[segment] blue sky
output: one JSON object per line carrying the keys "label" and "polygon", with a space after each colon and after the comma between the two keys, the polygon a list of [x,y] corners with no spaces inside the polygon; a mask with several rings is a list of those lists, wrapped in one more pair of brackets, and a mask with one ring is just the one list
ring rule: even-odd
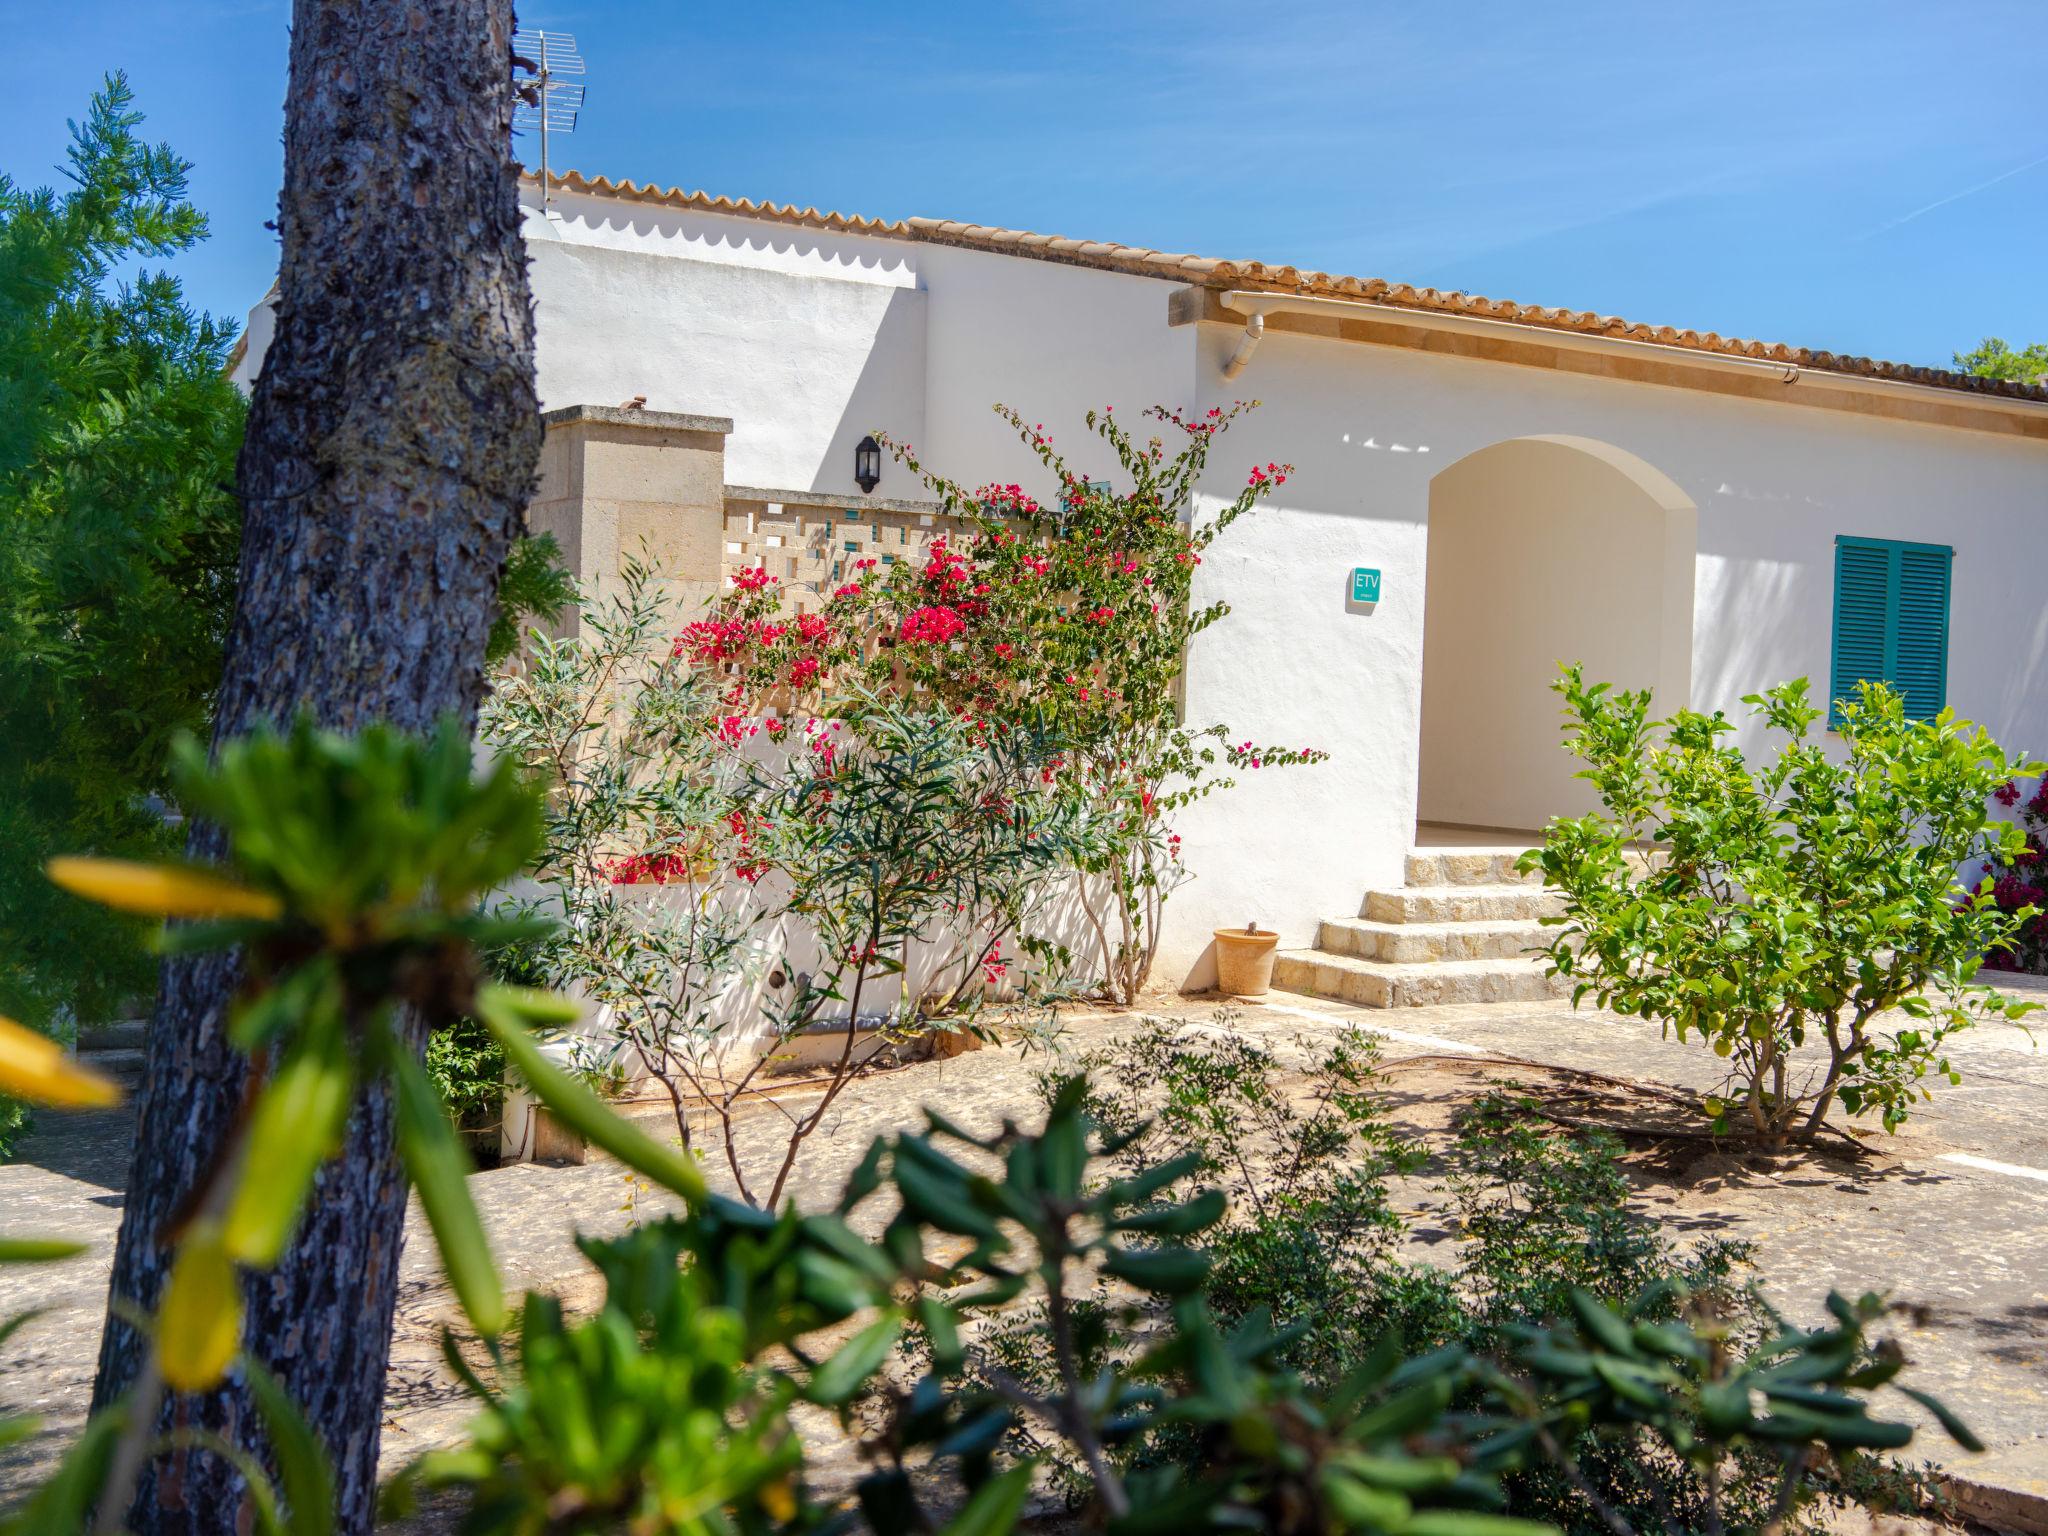
{"label": "blue sky", "polygon": [[[556,163],[611,175],[886,216],[930,214],[1228,257],[1251,257],[1931,364],[1991,333],[2018,344],[2048,337],[2048,125],[2035,100],[2048,63],[2048,5],[2039,0],[1727,0],[1711,5],[1639,0],[1440,4],[1417,0],[1254,7],[1122,0],[975,5],[774,0],[738,7],[664,0],[533,0],[521,22],[573,30],[590,65],[588,110]],[[104,70],[126,68],[154,131],[195,161],[194,194],[214,219],[214,239],[179,268],[199,303],[238,316],[269,281],[289,6],[282,0],[0,0],[15,59],[0,110],[0,169],[29,184],[53,179],[66,130]]]}

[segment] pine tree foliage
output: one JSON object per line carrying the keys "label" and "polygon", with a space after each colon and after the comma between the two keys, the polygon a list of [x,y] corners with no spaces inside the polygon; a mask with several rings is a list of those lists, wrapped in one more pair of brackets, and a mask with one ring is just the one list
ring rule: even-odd
{"label": "pine tree foliage", "polygon": [[242,398],[222,371],[235,330],[187,305],[176,278],[156,267],[204,239],[208,223],[186,194],[189,165],[165,145],[145,142],[126,79],[111,75],[73,130],[66,187],[29,190],[0,175],[0,1009],[46,1022],[66,1004],[84,1021],[107,1013],[147,983],[153,966],[121,920],[56,896],[40,873],[47,856],[74,848],[134,855],[168,850],[171,836],[160,810],[170,739],[181,730],[203,730],[233,599],[239,520],[230,488],[245,415]]}
{"label": "pine tree foliage", "polygon": [[[168,145],[148,143],[125,76],[109,75],[73,132],[64,186],[29,189],[0,174],[0,1011],[49,1029],[114,1016],[149,991],[155,967],[131,921],[56,894],[41,873],[51,855],[82,850],[131,858],[166,855],[183,841],[166,791],[170,742],[185,730],[206,738],[236,592],[242,519],[233,488],[247,405],[225,370],[239,328],[190,307],[167,263],[207,238],[207,217],[188,199],[189,164]],[[550,536],[518,539],[506,568],[489,648],[494,659],[513,649],[523,620],[554,617],[573,590]],[[16,1122],[0,1099],[0,1156]]]}

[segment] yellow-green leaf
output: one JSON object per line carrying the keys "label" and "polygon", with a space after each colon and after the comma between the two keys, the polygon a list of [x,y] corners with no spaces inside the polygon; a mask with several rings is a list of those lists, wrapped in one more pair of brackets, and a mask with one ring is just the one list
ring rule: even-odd
{"label": "yellow-green leaf", "polygon": [[242,1308],[237,1275],[217,1222],[193,1226],[178,1249],[157,1321],[157,1355],[164,1380],[174,1391],[195,1392],[209,1389],[220,1381],[239,1348]]}
{"label": "yellow-green leaf", "polygon": [[506,1310],[501,1282],[494,1265],[489,1243],[467,1187],[467,1162],[445,1108],[420,1064],[402,1046],[387,1052],[397,1086],[399,1150],[436,1239],[447,1278],[472,1325],[485,1337],[495,1337],[504,1327]]}
{"label": "yellow-green leaf", "polygon": [[888,1357],[903,1328],[903,1318],[891,1312],[870,1325],[817,1367],[805,1393],[811,1401],[830,1406],[842,1405],[874,1374]]}
{"label": "yellow-green leaf", "polygon": [[89,1419],[81,1435],[29,1499],[14,1512],[11,1533],[74,1532],[87,1530],[92,1509],[105,1485],[107,1470],[129,1413],[129,1400],[124,1398]]}
{"label": "yellow-green leaf", "polygon": [[284,910],[278,897],[209,874],[176,866],[77,856],[63,856],[50,860],[45,870],[54,883],[75,895],[121,911],[166,918],[240,918],[275,921]]}
{"label": "yellow-green leaf", "polygon": [[0,1237],[0,1263],[38,1263],[64,1259],[85,1252],[88,1245],[82,1242],[56,1238],[12,1238]]}
{"label": "yellow-green leaf", "polygon": [[333,1528],[336,1503],[330,1458],[320,1440],[280,1382],[258,1363],[245,1358],[244,1371],[273,1452],[288,1512],[288,1530],[295,1536],[328,1536]]}
{"label": "yellow-green leaf", "polygon": [[565,1025],[573,1022],[581,1015],[582,1007],[575,1000],[559,993],[538,989],[498,986],[490,989],[507,1007],[530,1024],[549,1025]]}
{"label": "yellow-green leaf", "polygon": [[1540,1522],[1467,1510],[1433,1509],[1416,1512],[1407,1523],[1404,1536],[1555,1536],[1555,1528]]}
{"label": "yellow-green leaf", "polygon": [[517,1001],[508,1001],[500,988],[481,990],[476,1001],[477,1014],[498,1039],[512,1067],[524,1078],[536,1097],[573,1130],[628,1166],[695,1205],[709,1197],[702,1171],[689,1155],[657,1142],[610,1110],[593,1092],[547,1059],[520,1018]]}
{"label": "yellow-green leaf", "polygon": [[1013,1530],[1031,1492],[1035,1462],[1023,1461],[983,1483],[966,1504],[942,1529],[940,1536],[1001,1536]]}
{"label": "yellow-green leaf", "polygon": [[259,1269],[274,1266],[290,1237],[320,1163],[339,1150],[351,1104],[355,1076],[339,1032],[304,1042],[289,1056],[263,1090],[254,1109],[238,1183],[226,1223],[226,1248],[234,1258]]}
{"label": "yellow-green leaf", "polygon": [[64,1108],[104,1107],[120,1102],[119,1088],[109,1079],[79,1066],[59,1043],[0,1016],[0,1091],[28,1102]]}

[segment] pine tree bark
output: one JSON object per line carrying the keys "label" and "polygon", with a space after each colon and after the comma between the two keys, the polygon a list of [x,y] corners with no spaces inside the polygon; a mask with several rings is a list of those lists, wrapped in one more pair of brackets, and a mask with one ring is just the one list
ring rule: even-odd
{"label": "pine tree bark", "polygon": [[[295,0],[290,54],[277,325],[255,392],[237,479],[245,520],[237,609],[217,710],[215,743],[302,712],[340,730],[379,720],[424,730],[449,713],[474,718],[496,585],[531,492],[541,433],[534,382],[530,301],[509,132],[511,0]],[[337,1473],[340,1531],[370,1529],[405,1204],[388,1101],[372,1094],[353,1116],[343,1153],[322,1172],[300,1233],[276,1270],[247,1282],[246,1345],[283,1380],[328,1443]],[[94,1406],[114,1401],[134,1378],[147,1345],[119,1313],[154,1309],[167,1273],[167,1240],[235,1109],[245,1073],[222,1028],[237,976],[232,957],[168,963],[150,1032],[134,1159],[115,1259]],[[221,1455],[193,1449],[159,1456],[144,1476],[129,1517],[137,1533],[214,1533],[250,1528],[246,1487]],[[167,1403],[165,1423],[208,1428],[268,1460],[247,1394],[233,1387]],[[193,851],[215,854],[214,835],[198,829]]]}

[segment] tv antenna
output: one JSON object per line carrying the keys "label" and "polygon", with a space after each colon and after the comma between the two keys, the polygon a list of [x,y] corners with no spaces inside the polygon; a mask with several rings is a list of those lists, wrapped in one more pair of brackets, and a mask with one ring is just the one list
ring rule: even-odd
{"label": "tv antenna", "polygon": [[585,73],[585,64],[572,33],[522,28],[514,33],[512,48],[514,66],[527,72],[515,85],[514,130],[537,130],[540,137],[540,178],[543,216],[549,216],[549,140],[551,132],[573,132],[584,101],[585,88],[580,79]]}

